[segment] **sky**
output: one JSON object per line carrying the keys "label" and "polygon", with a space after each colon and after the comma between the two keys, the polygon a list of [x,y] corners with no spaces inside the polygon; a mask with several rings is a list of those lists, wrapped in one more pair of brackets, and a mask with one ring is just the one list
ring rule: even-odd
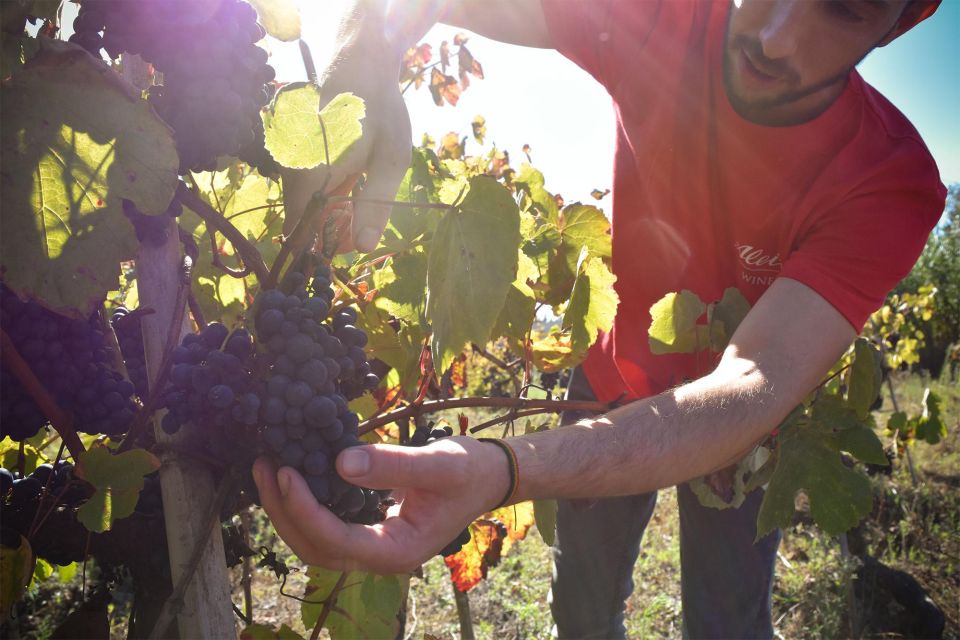
{"label": "sky", "polygon": [[[543,171],[548,189],[561,194],[568,201],[592,201],[590,190],[610,187],[614,144],[614,116],[608,95],[596,81],[557,52],[512,46],[471,35],[467,46],[482,64],[487,79],[473,81],[456,106],[435,107],[427,87],[405,94],[416,142],[424,132],[438,139],[450,130],[468,136],[474,115],[483,115],[487,120],[488,141],[510,152],[514,167],[523,160],[522,145],[530,144],[533,164]],[[910,119],[934,155],[945,183],[960,182],[960,126],[957,112],[960,100],[960,0],[945,0],[937,13],[886,48],[875,50],[860,66],[860,73]],[[335,11],[343,0],[304,1],[304,33],[319,63],[328,57],[336,22],[320,11]],[[296,46],[274,43],[272,60],[280,79],[304,79],[303,67]],[[423,39],[437,49],[442,40],[451,41],[459,29],[438,25]],[[479,151],[477,145],[471,140],[467,153]]]}

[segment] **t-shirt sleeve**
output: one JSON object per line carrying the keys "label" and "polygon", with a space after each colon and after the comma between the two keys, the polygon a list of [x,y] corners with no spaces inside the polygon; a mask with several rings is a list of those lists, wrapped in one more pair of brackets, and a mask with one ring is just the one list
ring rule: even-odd
{"label": "t-shirt sleeve", "polygon": [[820,218],[801,240],[786,261],[780,275],[802,282],[816,291],[841,312],[857,332],[861,331],[869,315],[882,305],[889,291],[908,274],[924,248],[927,238],[942,214],[947,192],[940,182],[934,166],[932,173],[915,167],[905,176],[887,175],[888,181],[875,181],[879,188],[852,196]]}
{"label": "t-shirt sleeve", "polygon": [[631,56],[641,49],[663,8],[664,0],[542,0],[542,6],[553,43],[557,50],[577,64],[605,86],[609,86],[615,69],[629,63]]}

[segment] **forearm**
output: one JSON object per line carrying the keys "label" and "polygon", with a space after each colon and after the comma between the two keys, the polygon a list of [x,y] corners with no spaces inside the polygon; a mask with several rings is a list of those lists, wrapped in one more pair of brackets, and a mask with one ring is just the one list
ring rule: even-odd
{"label": "forearm", "polygon": [[677,484],[707,474],[731,464],[778,425],[792,407],[774,395],[770,384],[760,372],[755,369],[734,375],[718,372],[662,394],[626,405],[597,418],[509,440],[517,454],[520,477],[517,500],[554,497],[575,498],[637,494]]}

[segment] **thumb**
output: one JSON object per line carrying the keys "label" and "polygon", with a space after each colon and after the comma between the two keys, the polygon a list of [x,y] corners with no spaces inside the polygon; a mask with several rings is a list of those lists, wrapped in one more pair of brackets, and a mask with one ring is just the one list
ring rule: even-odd
{"label": "thumb", "polygon": [[411,160],[411,149],[408,136],[398,135],[397,139],[402,142],[395,141],[387,148],[378,149],[371,159],[366,181],[353,208],[353,234],[354,246],[360,251],[369,252],[375,249],[392,212],[392,202],[396,196],[398,188],[405,175]]}
{"label": "thumb", "polygon": [[343,479],[354,484],[374,489],[424,488],[453,487],[460,483],[466,467],[466,451],[457,443],[447,442],[447,446],[407,447],[392,445],[370,445],[353,447],[341,452],[336,461],[337,470]]}

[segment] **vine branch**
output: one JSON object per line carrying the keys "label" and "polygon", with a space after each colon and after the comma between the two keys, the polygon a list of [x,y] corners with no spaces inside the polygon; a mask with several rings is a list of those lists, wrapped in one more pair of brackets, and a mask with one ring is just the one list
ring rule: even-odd
{"label": "vine branch", "polygon": [[270,274],[259,252],[253,244],[232,224],[210,205],[189,189],[185,183],[181,182],[178,187],[176,194],[177,199],[183,204],[199,215],[207,224],[212,235],[214,229],[228,239],[236,250],[246,268],[250,269],[256,276],[259,282],[266,282]]}
{"label": "vine branch", "polygon": [[343,588],[349,572],[346,571],[341,573],[331,592],[323,602],[323,607],[317,621],[311,633],[310,640],[317,640],[325,622],[335,605],[340,592]]}
{"label": "vine branch", "polygon": [[438,400],[429,400],[407,406],[368,420],[360,425],[359,434],[364,434],[401,419],[452,409],[470,407],[495,407],[517,409],[511,416],[517,416],[526,410],[536,409],[538,413],[559,412],[568,410],[601,413],[611,410],[617,404],[594,401],[555,400],[503,397],[470,397],[468,398],[454,398]]}
{"label": "vine branch", "polygon": [[85,450],[81,441],[74,428],[71,415],[62,410],[17,350],[6,332],[0,328],[0,360],[5,367],[11,371],[50,422],[53,427],[62,438],[75,461]]}

